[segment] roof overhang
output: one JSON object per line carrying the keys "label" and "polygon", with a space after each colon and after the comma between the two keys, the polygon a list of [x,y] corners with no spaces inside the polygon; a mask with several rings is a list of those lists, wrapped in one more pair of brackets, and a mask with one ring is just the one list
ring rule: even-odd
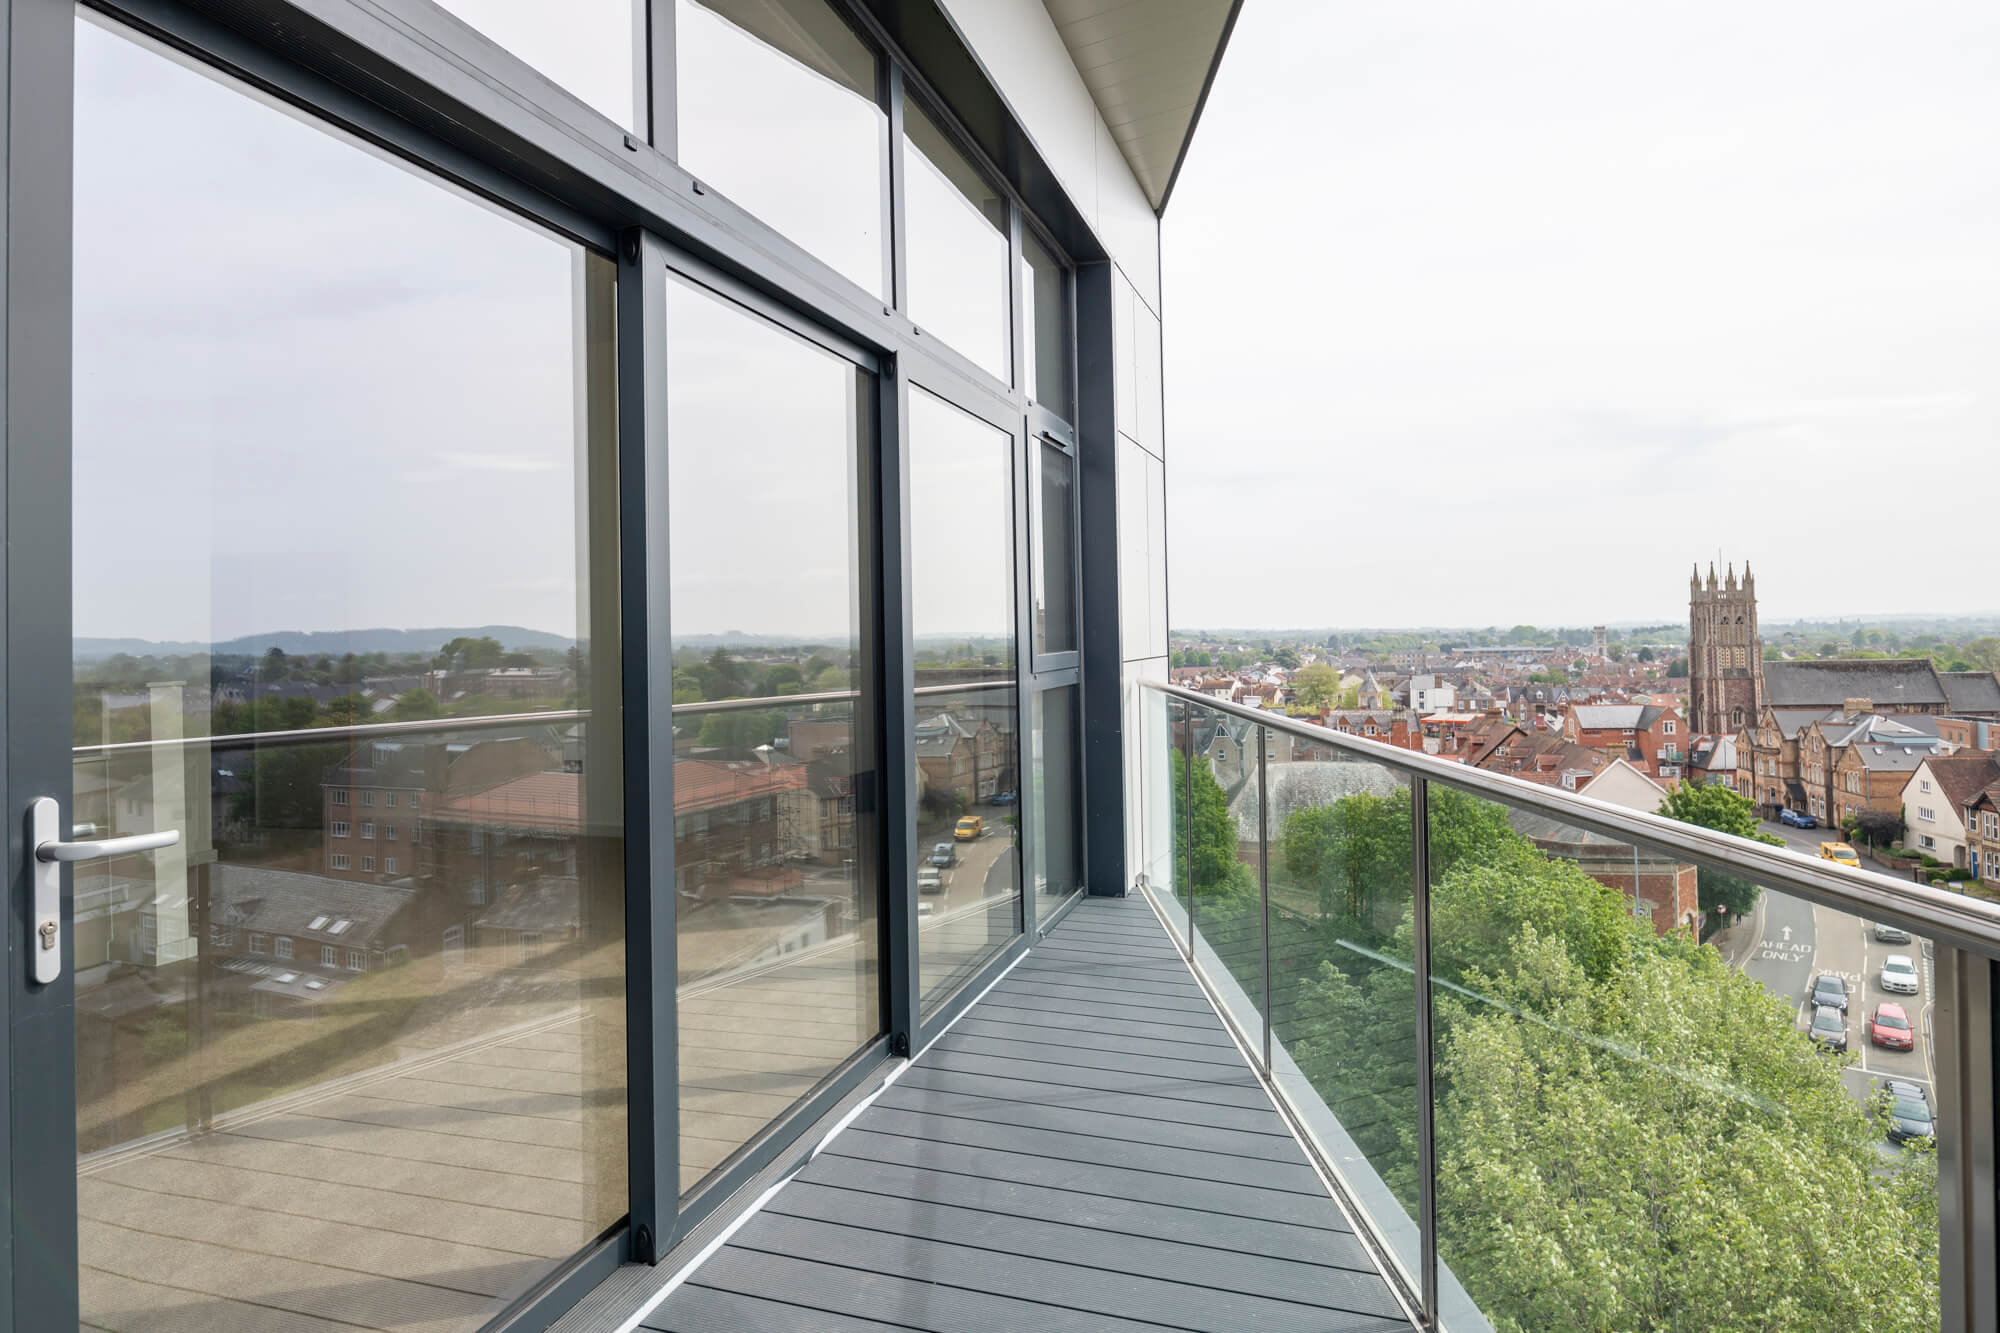
{"label": "roof overhang", "polygon": [[1243,0],[1042,0],[1108,128],[1155,213],[1165,209]]}

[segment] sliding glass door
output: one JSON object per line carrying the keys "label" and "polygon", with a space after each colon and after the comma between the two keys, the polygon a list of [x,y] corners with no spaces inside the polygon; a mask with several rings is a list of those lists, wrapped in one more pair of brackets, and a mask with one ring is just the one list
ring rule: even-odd
{"label": "sliding glass door", "polygon": [[614,527],[593,519],[592,493],[612,486],[612,262],[128,33],[85,21],[77,29],[73,457],[72,801],[62,839],[135,839],[76,865],[68,944],[74,965],[77,1288],[83,1322],[117,1330],[178,1315],[189,1327],[479,1328],[627,1211],[625,967]]}

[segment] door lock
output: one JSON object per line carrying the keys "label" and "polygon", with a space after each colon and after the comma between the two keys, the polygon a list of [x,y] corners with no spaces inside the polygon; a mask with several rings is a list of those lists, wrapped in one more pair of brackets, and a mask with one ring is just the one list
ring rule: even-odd
{"label": "door lock", "polygon": [[59,978],[61,969],[60,912],[61,864],[87,861],[164,848],[180,842],[178,829],[93,841],[63,841],[59,839],[60,808],[55,798],[39,797],[30,804],[30,845],[34,848],[32,913],[41,946],[33,951],[32,980],[45,985]]}

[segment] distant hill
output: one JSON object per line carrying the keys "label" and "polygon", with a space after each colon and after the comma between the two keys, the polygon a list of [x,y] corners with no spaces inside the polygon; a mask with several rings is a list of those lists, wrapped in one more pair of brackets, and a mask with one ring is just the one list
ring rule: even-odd
{"label": "distant hill", "polygon": [[274,646],[291,656],[338,658],[348,653],[434,653],[451,639],[463,637],[491,637],[509,649],[537,648],[564,652],[576,643],[572,637],[517,626],[491,625],[475,627],[450,627],[407,629],[375,628],[340,631],[281,631],[250,635],[212,644],[178,641],[157,642],[140,639],[78,637],[73,640],[73,659],[80,661],[102,660],[118,654],[161,657],[205,653],[260,656]]}

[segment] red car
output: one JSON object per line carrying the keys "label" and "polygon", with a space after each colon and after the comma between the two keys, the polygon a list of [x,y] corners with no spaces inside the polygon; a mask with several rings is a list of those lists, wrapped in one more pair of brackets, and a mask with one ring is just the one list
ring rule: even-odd
{"label": "red car", "polygon": [[1872,1044],[1892,1049],[1913,1050],[1914,1034],[1909,1018],[1902,1006],[1892,1003],[1881,1003],[1869,1021],[1869,1033]]}

